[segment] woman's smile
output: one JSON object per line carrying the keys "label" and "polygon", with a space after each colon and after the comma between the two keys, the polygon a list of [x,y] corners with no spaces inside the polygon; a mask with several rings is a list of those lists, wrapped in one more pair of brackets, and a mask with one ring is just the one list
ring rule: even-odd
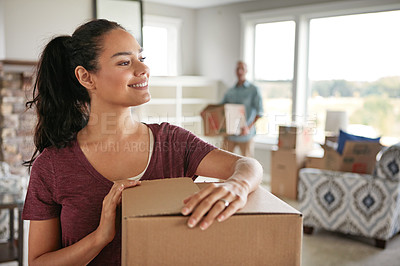
{"label": "woman's smile", "polygon": [[139,83],[131,84],[127,85],[130,87],[138,90],[144,90],[148,89],[148,81],[147,79],[144,81]]}

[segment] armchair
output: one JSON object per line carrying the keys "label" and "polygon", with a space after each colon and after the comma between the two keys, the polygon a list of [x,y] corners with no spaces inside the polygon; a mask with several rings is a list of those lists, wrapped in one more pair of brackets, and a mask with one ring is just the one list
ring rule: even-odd
{"label": "armchair", "polygon": [[298,190],[299,209],[303,214],[304,233],[312,234],[314,228],[322,228],[326,230],[335,231],[347,234],[362,236],[375,239],[375,246],[385,248],[387,239],[388,240],[400,231],[400,143],[381,151],[381,158],[377,161],[373,175],[306,168],[300,170]]}

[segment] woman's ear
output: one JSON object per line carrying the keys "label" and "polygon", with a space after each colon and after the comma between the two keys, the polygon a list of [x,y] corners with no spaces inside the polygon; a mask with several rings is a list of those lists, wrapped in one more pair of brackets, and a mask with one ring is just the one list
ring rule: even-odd
{"label": "woman's ear", "polygon": [[78,80],[82,86],[83,86],[90,91],[94,90],[95,88],[92,75],[83,67],[81,66],[77,66],[75,69],[75,75]]}

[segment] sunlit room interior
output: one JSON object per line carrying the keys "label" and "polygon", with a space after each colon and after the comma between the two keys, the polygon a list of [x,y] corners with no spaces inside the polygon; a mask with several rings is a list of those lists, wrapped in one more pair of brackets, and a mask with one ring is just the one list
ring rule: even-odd
{"label": "sunlit room interior", "polygon": [[[400,148],[396,145],[400,140],[400,0],[359,0],[355,1],[319,0],[78,0],[61,1],[40,0],[0,0],[0,97],[1,114],[0,195],[5,202],[8,192],[17,193],[20,201],[12,207],[2,202],[0,216],[0,265],[28,265],[27,253],[29,221],[20,222],[20,214],[29,179],[28,169],[21,164],[32,155],[32,136],[35,114],[23,110],[33,82],[37,63],[44,44],[56,35],[71,34],[76,27],[94,18],[109,18],[127,27],[142,46],[146,64],[150,70],[149,88],[152,101],[131,109],[134,117],[145,123],[158,123],[167,122],[184,128],[217,147],[222,147],[224,135],[206,135],[202,112],[206,106],[221,103],[226,91],[236,84],[235,68],[239,59],[247,64],[247,80],[259,88],[262,97],[264,113],[255,124],[257,133],[254,139],[254,158],[260,162],[264,170],[261,186],[292,207],[302,213],[303,225],[314,229],[302,231],[298,265],[399,265],[400,257],[400,176],[398,167],[390,179],[386,194],[386,185],[378,185],[371,190],[376,179],[383,179],[385,151],[397,147],[391,162],[400,161]],[[379,139],[380,151],[367,171],[345,173],[339,169],[334,173],[325,173],[322,166],[316,171],[302,171],[311,160],[324,159],[330,144],[339,137],[339,131],[369,139]],[[284,184],[274,186],[275,168],[290,157],[285,157],[278,162],[281,126],[308,130],[309,146],[306,153],[295,148],[291,151],[296,160],[302,160],[295,168],[294,195],[285,194]],[[345,225],[360,233],[347,233],[338,226],[353,195],[360,196],[367,207],[359,207],[361,214],[351,211],[356,217]],[[378,237],[370,237],[368,232],[390,215],[394,216],[390,223],[390,237],[385,237],[383,247],[377,243]],[[319,216],[323,210],[309,210],[316,206],[333,193],[334,200],[341,196],[340,205],[328,204],[328,227]],[[313,200],[326,185],[339,188]],[[320,180],[329,174],[329,181],[316,187],[315,174]],[[366,185],[358,189],[356,183],[357,178]],[[206,177],[199,176],[198,181],[211,181]],[[374,216],[362,216],[373,209]],[[369,223],[358,230],[357,223]],[[382,205],[378,205],[378,197],[384,198]],[[331,178],[345,180],[343,185]],[[364,188],[370,192],[364,198]],[[275,252],[266,248],[265,253]],[[240,154],[238,147],[234,152]],[[273,265],[266,261],[264,265]]]}

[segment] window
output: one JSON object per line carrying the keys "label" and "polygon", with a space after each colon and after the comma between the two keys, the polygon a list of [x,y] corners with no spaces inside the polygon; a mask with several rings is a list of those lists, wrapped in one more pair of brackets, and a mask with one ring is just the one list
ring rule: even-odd
{"label": "window", "polygon": [[146,63],[150,69],[151,76],[175,76],[179,74],[180,64],[179,44],[178,40],[180,40],[180,30],[181,20],[179,19],[165,17],[145,15],[144,17],[143,38],[144,55],[146,56]]}
{"label": "window", "polygon": [[[308,101],[308,114],[315,114],[319,128],[319,132],[323,132],[326,110],[333,110],[346,111],[350,125],[347,130],[359,129],[359,125],[367,126],[375,131],[375,135],[382,136],[382,142],[393,142],[390,136],[400,136],[400,75],[400,36],[396,33],[400,24],[400,11],[383,12],[310,19],[310,46],[309,73],[311,97]],[[358,134],[367,132],[352,132]]]}
{"label": "window", "polygon": [[291,119],[286,115],[291,113],[292,97],[292,87],[294,56],[295,21],[283,21],[281,22],[260,23],[255,26],[254,74],[254,80],[256,85],[260,88],[263,99],[264,110],[268,110],[267,115],[260,119],[257,123],[257,130],[258,134],[269,135],[275,132],[274,128],[278,120],[285,120],[280,122],[285,123],[287,119]]}
{"label": "window", "polygon": [[[400,86],[400,36],[396,33],[400,24],[400,4],[394,4],[388,0],[366,2],[329,3],[300,7],[242,14],[243,41],[242,46],[243,59],[249,64],[249,78],[259,86],[263,93],[265,117],[263,123],[257,125],[259,137],[277,137],[276,126],[293,120],[305,122],[315,128],[315,140],[323,142],[326,110],[346,111],[349,121],[348,131],[356,134],[367,135],[366,133],[382,136],[382,143],[388,145],[400,141]],[[280,103],[276,99],[283,99]]]}

